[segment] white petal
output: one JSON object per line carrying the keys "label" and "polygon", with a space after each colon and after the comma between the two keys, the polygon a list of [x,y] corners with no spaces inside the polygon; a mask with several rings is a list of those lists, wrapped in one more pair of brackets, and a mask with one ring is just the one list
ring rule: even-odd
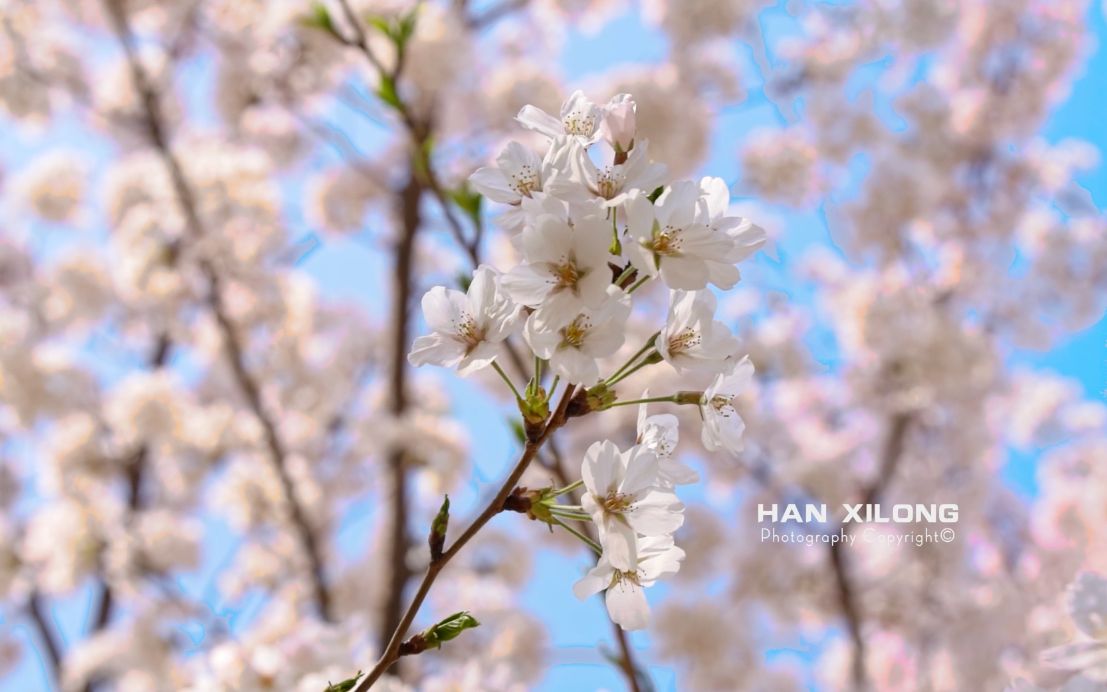
{"label": "white petal", "polygon": [[643,629],[648,626],[649,618],[649,609],[643,588],[626,581],[622,581],[608,588],[605,599],[608,612],[612,620],[626,630],[636,630]]}
{"label": "white petal", "polygon": [[515,119],[524,126],[552,138],[564,135],[564,126],[559,119],[532,105],[526,105],[521,109]]}
{"label": "white petal", "polygon": [[583,577],[574,584],[573,589],[574,594],[578,599],[583,600],[605,589],[610,583],[613,571],[609,565],[602,560],[598,565],[594,567]]}
{"label": "white petal", "polygon": [[554,284],[552,277],[546,272],[529,265],[523,264],[515,267],[502,278],[501,285],[511,298],[520,304],[534,307],[540,305],[547,297]]}
{"label": "white petal", "polygon": [[503,203],[511,203],[519,201],[520,195],[510,186],[506,177],[500,169],[493,167],[483,167],[478,169],[470,176],[469,181],[474,190],[496,202]]}
{"label": "white petal", "polygon": [[467,312],[468,301],[465,295],[458,291],[440,286],[435,286],[425,293],[421,301],[421,305],[427,325],[434,331],[450,334],[455,333],[458,322]]}
{"label": "white petal", "polygon": [[605,557],[616,570],[633,570],[637,568],[637,537],[635,531],[624,521],[617,517],[605,517],[601,537],[601,541]]}
{"label": "white petal", "polygon": [[459,361],[464,354],[464,346],[456,340],[436,334],[417,337],[408,356],[408,361],[412,366],[417,367],[428,364],[451,367]]}
{"label": "white petal", "polygon": [[616,445],[609,440],[594,442],[586,451],[582,465],[582,479],[589,492],[603,496],[617,488],[616,479],[622,478],[622,468],[619,459],[619,451]]}

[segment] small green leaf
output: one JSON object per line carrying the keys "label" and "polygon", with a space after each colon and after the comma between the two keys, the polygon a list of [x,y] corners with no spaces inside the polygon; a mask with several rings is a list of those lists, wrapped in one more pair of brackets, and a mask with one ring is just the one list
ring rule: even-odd
{"label": "small green leaf", "polygon": [[392,25],[388,18],[380,15],[368,15],[366,20],[370,27],[375,28],[387,37],[392,38]]}
{"label": "small green leaf", "polygon": [[651,203],[655,203],[664,191],[664,186],[659,186],[651,192],[648,196],[648,198]]}
{"label": "small green leaf", "polygon": [[401,107],[401,102],[396,87],[394,79],[388,75],[382,75],[381,80],[376,92],[377,96],[387,105],[398,111]]}
{"label": "small green leaf", "polygon": [[464,183],[454,190],[449,191],[449,195],[453,202],[471,219],[474,224],[479,224],[483,197],[471,189],[467,183]]}
{"label": "small green leaf", "polygon": [[365,674],[360,671],[359,670],[355,677],[334,684],[328,683],[328,687],[323,692],[348,692],[354,688],[357,683]]}
{"label": "small green leaf", "polygon": [[432,561],[436,561],[442,557],[449,520],[449,507],[450,505],[448,495],[446,495],[442,504],[431,525],[430,535],[428,540],[431,554]]}
{"label": "small green leaf", "polygon": [[517,441],[521,444],[525,444],[526,440],[526,434],[523,423],[518,419],[512,418],[508,420],[511,430]]}
{"label": "small green leaf", "polygon": [[326,6],[320,2],[315,2],[312,5],[309,15],[301,20],[302,25],[311,28],[316,28],[336,35],[336,33],[333,21]]}
{"label": "small green leaf", "polygon": [[389,39],[395,46],[398,52],[403,51],[414,32],[416,24],[416,9],[402,16],[393,18],[380,15],[370,15],[366,17],[367,23]]}
{"label": "small green leaf", "polygon": [[396,40],[398,47],[403,48],[413,35],[416,27],[416,16],[418,5],[413,10],[404,16],[398,21],[396,31]]}
{"label": "small green leaf", "polygon": [[449,616],[427,630],[423,634],[428,648],[432,647],[440,648],[441,643],[454,639],[466,630],[478,627],[480,623],[467,611],[460,611]]}

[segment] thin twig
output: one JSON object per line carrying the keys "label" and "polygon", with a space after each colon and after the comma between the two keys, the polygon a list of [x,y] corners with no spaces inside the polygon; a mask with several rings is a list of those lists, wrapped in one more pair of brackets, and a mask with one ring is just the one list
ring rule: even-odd
{"label": "thin twig", "polygon": [[[422,223],[420,205],[423,189],[413,170],[407,183],[398,194],[401,231],[393,253],[395,270],[392,291],[392,335],[389,391],[391,415],[398,418],[407,410],[407,365],[406,356],[410,327],[410,312],[414,279],[414,255],[416,239]],[[407,551],[412,543],[407,529],[410,511],[407,484],[407,453],[398,447],[389,454],[387,472],[391,498],[391,522],[387,548],[391,569],[380,622],[380,641],[384,641],[396,627],[400,620],[405,590],[412,575],[407,563]]]}
{"label": "thin twig", "polygon": [[28,600],[28,612],[42,642],[50,668],[51,675],[56,682],[60,682],[62,663],[62,658],[60,645],[48,620],[46,609],[39,592],[35,590],[31,594]]}
{"label": "thin twig", "polygon": [[[866,648],[862,631],[863,617],[850,575],[849,564],[843,547],[846,543],[841,542],[830,545],[830,560],[842,611],[852,644],[851,675],[855,691],[868,689],[868,677],[866,667]],[[901,413],[892,417],[881,455],[881,464],[877,474],[863,494],[863,504],[876,504],[893,478],[903,455],[907,434],[911,420],[910,414]],[[852,524],[842,524],[841,529],[849,531]]]}
{"label": "thin twig", "polygon": [[[298,535],[307,554],[314,606],[323,620],[330,620],[330,596],[326,586],[322,558],[315,534],[296,496],[294,483],[287,469],[287,455],[273,419],[263,405],[259,385],[246,367],[244,350],[241,338],[223,303],[221,278],[209,261],[201,258],[198,263],[208,285],[207,302],[219,328],[234,378],[249,408],[262,427],[267,449],[281,486],[284,500],[289,510],[291,524]],[[134,86],[140,97],[143,118],[152,144],[159,154],[169,174],[176,198],[192,239],[200,239],[206,234],[198,212],[198,205],[178,159],[172,151],[160,106],[158,94],[136,54],[133,37],[121,0],[103,0],[110,23],[126,57]]]}
{"label": "thin twig", "polygon": [[518,461],[494,497],[449,548],[445,550],[440,558],[430,563],[415,595],[390,639],[388,645],[371,671],[355,688],[355,692],[366,692],[398,658],[401,643],[441,571],[488,522],[503,510],[504,501],[515,487],[545,442],[553,432],[565,424],[568,404],[576,388],[570,384],[565,389],[557,409],[550,418],[540,435],[532,441],[527,442]]}

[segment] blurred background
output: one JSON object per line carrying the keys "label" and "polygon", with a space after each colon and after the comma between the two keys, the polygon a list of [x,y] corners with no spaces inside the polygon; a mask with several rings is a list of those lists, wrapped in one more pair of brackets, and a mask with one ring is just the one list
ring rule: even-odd
{"label": "blurred background", "polygon": [[[599,598],[580,603],[570,588],[591,562],[579,546],[518,515],[500,516],[450,565],[415,625],[468,608],[483,624],[440,650],[404,660],[380,690],[1001,690],[1019,678],[1045,689],[1106,690],[1094,670],[1041,663],[1040,652],[1088,636],[1064,591],[1082,570],[1107,572],[1107,223],[1104,218],[1105,8],[1079,0],[875,0],[864,2],[721,0],[409,2],[274,0],[4,0],[0,19],[0,688],[15,690],[321,690],[373,663],[426,564],[425,530],[447,492],[456,528],[483,506],[517,455],[513,405],[494,375],[407,368],[410,339],[424,331],[417,300],[429,286],[462,282],[479,262],[507,269],[516,261],[500,205],[477,200],[464,180],[514,139],[538,150],[543,140],[513,121],[526,103],[553,112],[578,87],[598,104],[623,91],[637,99],[640,132],[674,177],[720,176],[731,185],[735,211],[767,229],[770,241],[719,305],[757,367],[757,385],[740,403],[748,443],[739,458],[703,452],[694,413],[677,449],[703,480],[682,490],[688,518],[677,539],[689,555],[677,577],[649,591],[654,622],[621,645]],[[827,546],[760,542],[756,505],[794,501],[960,504],[956,541],[947,544]],[[635,411],[620,408],[558,434],[570,469],[593,439],[633,442]],[[667,298],[656,290],[634,318],[622,360],[656,328]],[[699,385],[649,370],[628,381],[630,390],[665,391]],[[540,459],[523,483],[542,487],[555,478],[552,460]]]}

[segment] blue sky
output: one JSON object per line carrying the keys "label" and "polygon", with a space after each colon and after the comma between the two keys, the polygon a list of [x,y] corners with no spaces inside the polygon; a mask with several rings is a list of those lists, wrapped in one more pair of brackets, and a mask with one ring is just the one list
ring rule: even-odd
{"label": "blue sky", "polygon": [[[567,558],[560,552],[540,551],[535,560],[535,577],[524,593],[524,604],[548,624],[552,646],[552,667],[539,689],[548,690],[622,688],[621,678],[596,650],[597,644],[612,647],[606,615],[598,598],[581,604],[571,595],[570,586],[585,566],[584,557]],[[631,16],[616,21],[596,36],[570,35],[561,56],[561,72],[571,80],[582,79],[625,63],[663,61],[667,48],[663,37]],[[328,295],[358,300],[377,312],[381,305],[373,296],[380,278],[388,271],[385,261],[362,242],[341,239],[328,242],[305,259],[301,267],[319,279]],[[1107,153],[1107,129],[1102,126],[1107,108],[1103,87],[1107,72],[1107,52],[1096,47],[1067,101],[1050,117],[1043,134],[1051,143],[1072,137],[1088,140]],[[1107,384],[1107,319],[1066,340],[1047,352],[1019,352],[1012,357],[1017,364],[1050,369],[1080,381],[1089,397],[1100,397]],[[467,513],[512,460],[513,444],[503,423],[509,411],[502,416],[486,417],[483,412],[460,412],[473,440],[473,459],[480,460],[466,489],[454,499],[457,516]],[[703,171],[730,180],[740,179],[736,145],[751,128],[780,124],[779,115],[754,84],[746,102],[720,115],[713,137],[712,151]],[[833,244],[819,212],[793,213],[779,211],[785,231],[779,245],[784,257],[794,258],[812,244]],[[60,141],[78,144],[102,161],[111,150],[90,140],[69,124],[49,140],[33,137],[6,139],[2,156],[9,170],[34,153]],[[69,636],[81,631],[88,612],[87,592],[57,604],[52,614]],[[29,660],[16,674],[0,682],[0,687],[15,691],[47,689],[41,661]],[[1034,454],[1017,456],[1004,472],[1011,485],[1027,495],[1034,492]],[[355,549],[373,510],[364,506],[353,511],[343,531],[341,543]],[[1107,198],[1107,167],[1101,167],[1080,178],[1100,207]],[[661,665],[651,665],[650,672],[658,690],[677,689],[675,671]],[[213,525],[208,547],[214,555],[224,555],[232,548],[224,528]],[[1103,16],[1098,5],[1090,12],[1089,23],[1101,44],[1107,36]],[[756,261],[763,270],[747,273],[749,283],[756,286],[756,277],[776,275],[772,261],[762,258]],[[652,661],[647,634],[637,633],[631,638],[643,661]],[[819,647],[817,642],[800,647],[792,658],[803,662]],[[193,592],[206,580],[200,575],[182,580],[182,587]],[[449,385],[454,396],[464,397],[473,391],[462,381]],[[46,235],[43,246],[65,241]],[[236,625],[249,621],[249,613],[240,613]],[[29,631],[18,622],[14,623],[26,639]],[[198,80],[206,68],[197,66]],[[665,588],[651,595],[664,597]]]}

